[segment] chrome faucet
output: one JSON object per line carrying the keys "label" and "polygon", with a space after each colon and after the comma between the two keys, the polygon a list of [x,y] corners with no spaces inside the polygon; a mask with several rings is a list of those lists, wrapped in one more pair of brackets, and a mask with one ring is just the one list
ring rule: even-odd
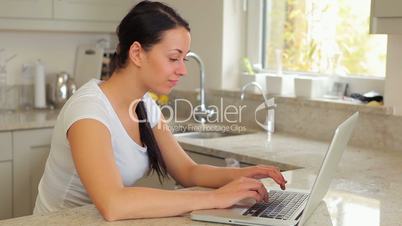
{"label": "chrome faucet", "polygon": [[[245,92],[246,89],[251,86],[256,86],[260,91],[264,99],[264,105],[267,110],[268,110],[265,123],[263,124],[256,122],[267,131],[271,133],[273,133],[275,129],[275,109],[277,105],[275,103],[274,97],[267,99],[265,93],[260,85],[256,82],[251,82],[244,85],[241,90],[241,98],[242,102],[244,100]],[[261,106],[261,105],[257,107],[256,112],[264,107]]]}
{"label": "chrome faucet", "polygon": [[198,63],[200,72],[200,88],[199,92],[200,100],[200,105],[195,108],[194,111],[195,117],[197,122],[203,123],[207,122],[207,119],[212,117],[217,114],[216,113],[215,111],[206,107],[205,98],[205,68],[204,64],[202,60],[198,55],[193,52],[189,52],[187,55],[188,58],[192,58]]}

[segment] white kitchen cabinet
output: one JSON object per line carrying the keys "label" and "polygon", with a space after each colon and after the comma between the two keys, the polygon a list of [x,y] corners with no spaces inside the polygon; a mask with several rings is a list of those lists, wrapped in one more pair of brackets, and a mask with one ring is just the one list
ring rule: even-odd
{"label": "white kitchen cabinet", "polygon": [[0,142],[1,146],[0,151],[0,220],[10,218],[12,217],[12,136],[11,132],[0,132]]}
{"label": "white kitchen cabinet", "polygon": [[402,17],[402,1],[390,0],[372,0],[372,11],[373,9],[372,15],[375,17]]}
{"label": "white kitchen cabinet", "polygon": [[13,189],[13,203],[14,217],[17,217],[31,214],[34,206],[37,193],[37,187],[43,172],[45,164],[50,148],[50,144],[52,132],[52,128],[47,128],[45,129],[24,130],[13,132]]}
{"label": "white kitchen cabinet", "polygon": [[49,154],[50,149],[50,145],[45,145],[41,146],[34,146],[30,149],[33,154],[31,154],[30,165],[30,171],[31,189],[30,187],[31,195],[31,209],[33,210],[38,192],[38,187],[39,183],[44,171],[46,162]]}
{"label": "white kitchen cabinet", "polygon": [[12,167],[12,163],[11,161],[8,161],[4,162],[0,162],[0,215],[0,220],[3,219],[7,219],[12,217]]}
{"label": "white kitchen cabinet", "polygon": [[12,137],[11,132],[0,132],[0,145],[1,143],[0,152],[0,161],[12,160]]}
{"label": "white kitchen cabinet", "polygon": [[371,3],[370,31],[370,33],[385,34],[402,34],[402,1],[390,0],[372,0]]}
{"label": "white kitchen cabinet", "polygon": [[129,11],[133,7],[137,1],[133,0],[118,0],[120,1],[112,0],[54,0],[54,18],[64,20],[72,20],[95,21],[100,21],[119,22]]}
{"label": "white kitchen cabinet", "polygon": [[0,30],[19,30],[42,31],[62,31],[85,32],[105,32],[110,33],[115,31],[119,22],[127,13],[139,0],[50,0],[0,0]]}
{"label": "white kitchen cabinet", "polygon": [[46,19],[52,19],[52,0],[0,0],[0,18],[25,18]]}

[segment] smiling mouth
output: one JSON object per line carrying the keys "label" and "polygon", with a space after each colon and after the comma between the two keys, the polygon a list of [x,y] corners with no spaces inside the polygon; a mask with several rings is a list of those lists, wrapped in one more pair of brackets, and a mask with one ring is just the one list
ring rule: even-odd
{"label": "smiling mouth", "polygon": [[178,82],[179,80],[169,80],[169,81],[174,87]]}

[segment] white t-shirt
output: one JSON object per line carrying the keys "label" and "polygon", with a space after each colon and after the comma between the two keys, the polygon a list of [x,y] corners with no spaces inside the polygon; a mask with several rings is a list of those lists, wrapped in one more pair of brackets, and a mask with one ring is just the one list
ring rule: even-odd
{"label": "white t-shirt", "polygon": [[[128,135],[112,106],[99,86],[101,81],[93,79],[80,88],[67,102],[62,109],[57,119],[53,134],[49,156],[46,163],[45,170],[38,187],[38,193],[34,213],[45,213],[71,207],[81,206],[87,204],[92,203],[78,175],[73,161],[69,143],[67,139],[67,130],[71,127],[73,123],[81,119],[93,119],[98,121],[105,125],[111,134],[111,140],[115,161],[121,175],[124,186],[133,186],[135,182],[146,174],[149,169],[149,160],[146,152],[146,148],[139,145]],[[147,114],[151,127],[155,127],[160,120],[160,110],[156,104],[147,93],[142,99],[147,110]]]}

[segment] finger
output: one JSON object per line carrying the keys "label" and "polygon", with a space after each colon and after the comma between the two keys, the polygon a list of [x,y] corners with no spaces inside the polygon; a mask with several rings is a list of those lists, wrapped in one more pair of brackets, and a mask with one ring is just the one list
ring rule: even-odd
{"label": "finger", "polygon": [[258,192],[254,191],[246,191],[244,194],[244,198],[251,198],[255,200],[256,202],[260,202],[262,199],[260,195],[259,196]]}
{"label": "finger", "polygon": [[247,190],[253,190],[257,191],[260,186],[262,186],[262,183],[258,180],[250,178],[244,178],[241,182],[240,186],[238,186],[242,189]]}
{"label": "finger", "polygon": [[271,178],[278,184],[282,187],[282,186],[284,187],[286,183],[286,181],[282,174],[278,171],[275,171],[272,173],[272,177]]}
{"label": "finger", "polygon": [[268,193],[264,185],[262,183],[261,186],[258,188],[258,192],[261,197],[261,200],[265,201],[269,201],[267,200],[268,196]]}
{"label": "finger", "polygon": [[259,195],[261,200],[266,200],[268,196],[268,193],[264,185],[260,181],[253,179],[249,178],[245,180],[244,179],[244,184],[242,188],[248,190],[256,191]]}
{"label": "finger", "polygon": [[282,174],[277,167],[268,167],[270,168],[266,169],[269,175],[277,184],[281,186],[281,189],[285,189],[286,181]]}
{"label": "finger", "polygon": [[[276,176],[272,175],[274,176],[270,177],[271,178],[279,185],[280,185],[281,189],[284,190],[285,190],[287,181],[285,179],[284,182],[281,180],[279,178],[279,180],[276,178],[280,176]],[[267,178],[267,175],[259,174],[258,175],[254,175],[253,178],[256,179],[260,179]]]}

